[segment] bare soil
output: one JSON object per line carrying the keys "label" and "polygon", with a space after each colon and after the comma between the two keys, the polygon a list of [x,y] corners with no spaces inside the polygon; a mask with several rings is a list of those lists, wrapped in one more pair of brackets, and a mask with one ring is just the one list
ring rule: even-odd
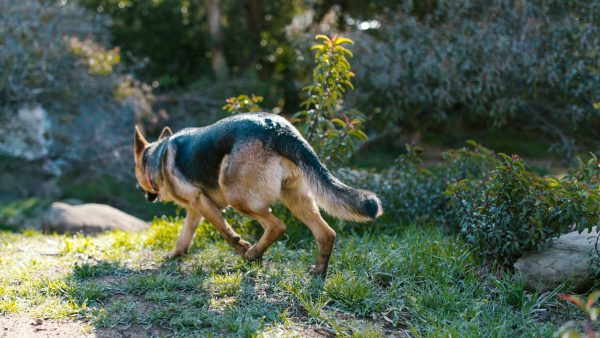
{"label": "bare soil", "polygon": [[86,338],[90,337],[105,338],[112,338],[116,337],[133,338],[163,336],[168,333],[163,329],[155,327],[146,327],[142,325],[136,324],[121,327],[105,328],[97,330],[88,324],[80,321],[58,320],[47,320],[36,318],[30,318],[24,315],[0,316],[0,337],[5,338],[9,338],[16,337],[21,338],[36,337],[79,337]]}
{"label": "bare soil", "polygon": [[97,337],[92,327],[85,323],[77,321],[53,320],[45,320],[37,318],[32,318],[22,315],[11,315],[0,317],[0,337],[17,337],[21,338],[28,337]]}

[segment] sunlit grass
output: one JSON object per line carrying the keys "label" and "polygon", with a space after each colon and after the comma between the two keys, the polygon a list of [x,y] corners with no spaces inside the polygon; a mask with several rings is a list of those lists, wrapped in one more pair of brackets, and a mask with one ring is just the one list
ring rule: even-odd
{"label": "sunlit grass", "polygon": [[94,326],[96,330],[115,327],[125,330],[135,324],[156,328],[170,334],[183,335],[268,336],[272,333],[292,337],[302,330],[321,329],[332,334],[360,337],[382,337],[391,335],[440,336],[479,336],[484,335],[549,337],[556,328],[574,314],[554,298],[554,293],[532,294],[526,291],[522,281],[509,273],[497,274],[485,268],[468,247],[454,236],[434,227],[381,225],[377,230],[356,230],[339,231],[328,279],[314,278],[305,271],[314,262],[316,245],[310,237],[298,240],[292,235],[272,246],[261,262],[249,264],[235,254],[208,223],[199,226],[194,243],[188,255],[175,261],[163,258],[174,246],[181,224],[181,219],[155,219],[150,229],[141,233],[111,232],[94,236],[72,235],[48,235],[33,231],[18,233],[0,231],[0,314],[7,316],[19,313],[38,318],[81,320]]}

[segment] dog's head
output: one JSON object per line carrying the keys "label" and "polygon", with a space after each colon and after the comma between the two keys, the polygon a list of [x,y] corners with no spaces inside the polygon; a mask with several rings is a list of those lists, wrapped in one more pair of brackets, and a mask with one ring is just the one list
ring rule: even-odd
{"label": "dog's head", "polygon": [[[145,193],[146,199],[150,202],[155,202],[160,194],[158,187],[153,185],[148,171],[147,162],[148,164],[147,152],[148,148],[153,144],[148,142],[136,125],[134,136],[134,149],[135,175],[139,186]],[[165,127],[161,133],[158,140],[171,136],[172,132],[169,127]]]}

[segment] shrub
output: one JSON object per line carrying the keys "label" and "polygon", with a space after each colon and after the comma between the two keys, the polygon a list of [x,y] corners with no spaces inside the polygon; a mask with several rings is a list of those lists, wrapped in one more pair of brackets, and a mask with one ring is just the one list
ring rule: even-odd
{"label": "shrub", "polygon": [[463,179],[477,179],[483,177],[497,165],[497,161],[492,151],[470,140],[463,148],[449,151],[443,154],[443,161],[438,165],[426,168],[421,158],[422,148],[407,146],[407,153],[400,156],[392,167],[386,170],[380,175],[365,174],[353,176],[346,172],[340,172],[345,179],[356,183],[357,185],[371,189],[379,194],[386,209],[385,218],[399,222],[435,223],[455,227],[458,223],[458,217],[455,210],[450,202],[450,197],[443,194],[449,185]]}
{"label": "shrub", "polygon": [[[292,80],[287,73],[293,71],[297,58],[296,51],[293,47],[288,27],[293,18],[304,6],[297,2],[278,0],[263,0],[250,2],[236,1],[223,1],[213,2],[220,10],[215,14],[208,2],[201,0],[171,0],[149,1],[113,0],[78,0],[77,2],[91,11],[110,15],[111,21],[112,44],[121,46],[132,59],[146,59],[146,66],[139,72],[147,82],[158,81],[161,88],[181,87],[201,80],[204,85],[213,86],[215,82],[209,81],[214,70],[211,64],[216,50],[222,51],[228,72],[233,77],[248,76],[256,72],[261,78],[276,82],[280,87],[269,89],[280,90],[291,85]],[[219,33],[213,32],[207,22],[214,15],[218,15]]]}
{"label": "shrub", "polygon": [[[599,65],[600,35],[599,9],[593,0],[563,1],[516,1],[512,0],[480,1],[461,0],[457,1],[398,1],[398,10],[379,18],[382,22],[380,29],[357,34],[353,37],[357,42],[357,108],[373,117],[373,124],[381,129],[393,127],[422,130],[445,127],[455,123],[462,126],[531,129],[541,130],[555,140],[566,150],[573,151],[573,142],[598,148],[600,110],[594,109],[593,104],[599,96],[600,69]],[[420,16],[412,14],[422,5],[430,8]]]}
{"label": "shrub", "polygon": [[551,178],[542,178],[528,171],[526,165],[516,155],[510,156],[500,154],[502,162],[490,175],[482,180],[463,180],[451,186],[448,190],[460,218],[460,232],[483,256],[504,264],[511,264],[526,251],[534,249],[538,250],[551,241],[552,238],[575,229],[582,231],[598,224],[600,220],[600,192],[598,188],[598,167],[597,158],[593,158],[583,167],[559,180]]}
{"label": "shrub", "polygon": [[22,200],[15,200],[8,203],[2,203],[0,206],[0,229],[11,229],[16,230],[20,228],[33,228],[38,225],[32,219],[38,216],[47,209],[50,203],[46,200],[41,200],[34,198]]}
{"label": "shrub", "polygon": [[240,95],[236,97],[227,98],[226,103],[222,108],[228,112],[234,114],[245,112],[252,112],[252,113],[261,111],[260,103],[263,101],[263,97],[253,95],[250,97],[246,95]]}

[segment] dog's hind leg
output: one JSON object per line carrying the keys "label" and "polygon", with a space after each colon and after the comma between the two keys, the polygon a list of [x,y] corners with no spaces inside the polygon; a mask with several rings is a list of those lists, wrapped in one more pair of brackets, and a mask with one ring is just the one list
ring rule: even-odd
{"label": "dog's hind leg", "polygon": [[283,170],[280,156],[269,150],[259,141],[249,141],[235,149],[223,164],[219,183],[228,203],[235,209],[256,219],[265,230],[259,241],[246,252],[245,258],[250,261],[260,258],[268,247],[286,230],[285,224],[270,213],[269,207],[279,199]]}
{"label": "dog's hind leg", "polygon": [[314,273],[320,274],[324,279],[327,273],[329,260],[333,249],[336,237],[336,233],[325,221],[321,216],[319,209],[314,199],[308,190],[304,182],[302,177],[295,177],[284,184],[281,191],[281,198],[283,203],[292,213],[296,217],[306,225],[311,231],[317,241],[318,249],[318,255],[316,264],[313,270]]}
{"label": "dog's hind leg", "polygon": [[170,259],[171,258],[183,255],[188,249],[193,238],[198,224],[202,221],[202,217],[198,211],[188,208],[186,211],[186,216],[183,227],[180,234],[175,248],[169,255]]}
{"label": "dog's hind leg", "polygon": [[244,257],[249,261],[255,260],[261,257],[268,247],[272,245],[286,230],[286,225],[280,220],[268,211],[268,208],[260,212],[246,212],[251,216],[255,218],[262,225],[264,232],[259,241],[248,250]]}
{"label": "dog's hind leg", "polygon": [[208,221],[214,225],[217,230],[226,241],[230,245],[243,257],[247,251],[251,246],[251,244],[241,238],[227,222],[222,215],[221,212],[209,198],[202,194],[196,203],[192,206],[203,215]]}

